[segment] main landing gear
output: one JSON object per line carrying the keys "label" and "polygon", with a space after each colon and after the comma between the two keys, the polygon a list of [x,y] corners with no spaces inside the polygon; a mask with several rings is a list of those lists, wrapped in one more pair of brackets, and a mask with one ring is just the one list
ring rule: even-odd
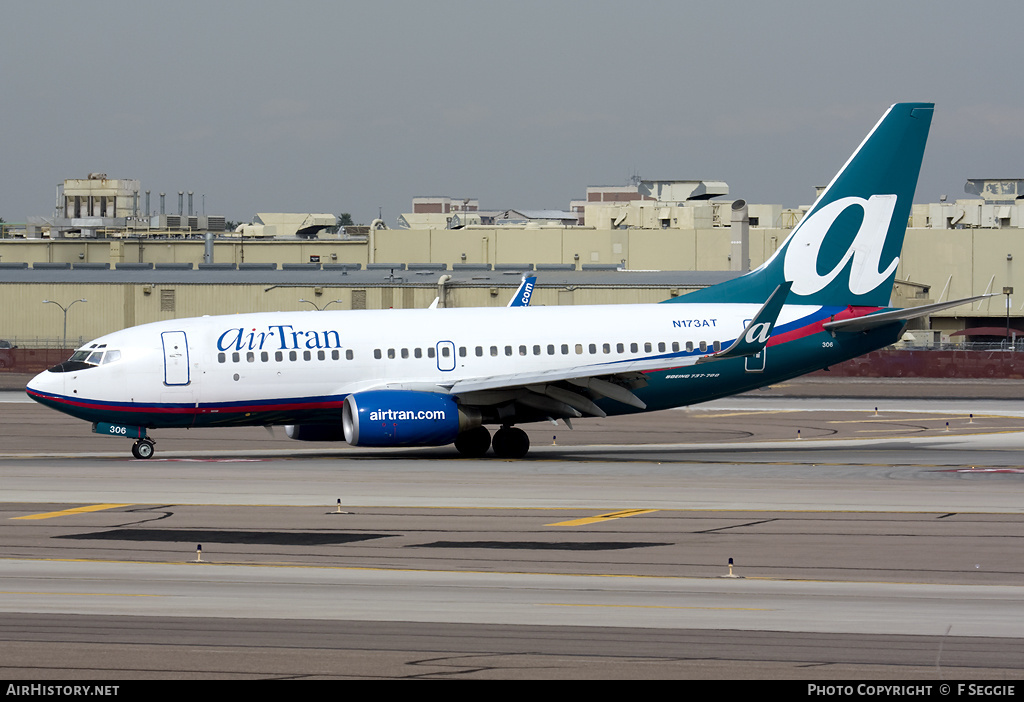
{"label": "main landing gear", "polygon": [[474,428],[462,433],[456,438],[455,445],[460,454],[466,457],[478,458],[484,456],[489,448],[493,448],[495,457],[517,459],[524,457],[529,451],[530,443],[528,435],[521,429],[510,426],[504,426],[495,433],[492,439],[488,430],[483,426]]}

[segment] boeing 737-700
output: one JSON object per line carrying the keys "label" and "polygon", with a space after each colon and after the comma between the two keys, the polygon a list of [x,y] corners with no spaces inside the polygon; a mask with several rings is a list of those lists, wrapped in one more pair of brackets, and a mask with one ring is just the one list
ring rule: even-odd
{"label": "boeing 737-700", "polygon": [[300,440],[343,440],[355,446],[393,447],[454,445],[462,455],[516,458],[526,455],[530,440],[518,425],[659,410],[708,401],[803,375],[892,344],[900,338],[908,320],[965,302],[959,301],[901,310],[888,307],[933,111],[930,103],[903,103],[890,107],[772,257],[753,272],[659,304],[549,307],[528,306],[533,280],[525,281],[515,304],[502,308],[272,312],[161,321],[107,334],[75,351],[70,359],[34,377],[26,391],[35,401],[90,422],[97,433],[134,438],[133,454],[140,459],[154,455],[152,430],[168,427],[286,425],[288,437]]}

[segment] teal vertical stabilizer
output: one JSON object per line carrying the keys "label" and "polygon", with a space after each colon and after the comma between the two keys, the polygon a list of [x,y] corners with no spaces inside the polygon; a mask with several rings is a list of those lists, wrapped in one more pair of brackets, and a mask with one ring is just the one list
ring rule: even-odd
{"label": "teal vertical stabilizer", "polygon": [[712,302],[761,303],[784,282],[792,283],[786,304],[888,307],[934,108],[932,103],[897,103],[886,112],[775,254],[759,268],[733,280],[665,302],[669,303]]}

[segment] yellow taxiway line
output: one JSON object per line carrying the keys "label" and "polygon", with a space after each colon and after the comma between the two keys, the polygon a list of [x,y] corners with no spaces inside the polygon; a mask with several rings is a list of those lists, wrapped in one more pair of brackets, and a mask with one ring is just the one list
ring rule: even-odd
{"label": "yellow taxiway line", "polygon": [[94,512],[121,507],[130,506],[131,502],[127,504],[101,504],[84,506],[58,511],[14,517],[11,519],[26,520],[35,520],[46,519],[76,514]]}
{"label": "yellow taxiway line", "polygon": [[576,526],[585,525],[627,517],[651,513],[658,511],[653,509],[632,509],[585,518],[549,524],[545,526]]}

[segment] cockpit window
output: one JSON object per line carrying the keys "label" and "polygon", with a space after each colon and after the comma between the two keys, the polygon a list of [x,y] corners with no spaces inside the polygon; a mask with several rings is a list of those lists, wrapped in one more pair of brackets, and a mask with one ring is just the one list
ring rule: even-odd
{"label": "cockpit window", "polygon": [[100,365],[104,365],[118,361],[122,355],[119,350],[105,350],[106,344],[98,345],[93,344],[89,348],[76,350],[68,360],[48,370],[52,372],[66,372],[83,370]]}

